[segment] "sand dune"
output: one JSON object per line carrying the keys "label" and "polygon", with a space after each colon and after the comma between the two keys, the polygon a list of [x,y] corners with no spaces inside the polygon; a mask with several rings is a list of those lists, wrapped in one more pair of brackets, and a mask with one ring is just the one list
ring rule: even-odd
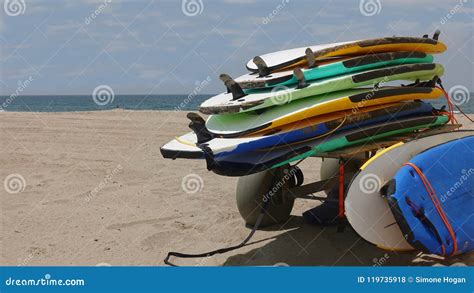
{"label": "sand dune", "polygon": [[[193,253],[206,251],[239,243],[249,233],[238,213],[234,195],[237,178],[222,177],[207,171],[203,161],[177,160],[166,160],[161,157],[159,147],[176,135],[188,131],[184,112],[118,111],[70,113],[0,113],[1,129],[0,178],[15,177],[21,185],[1,189],[1,265],[163,265],[163,259],[169,250]],[[295,206],[292,217],[287,223],[257,232],[251,244],[239,250],[201,260],[177,260],[176,264],[201,265],[272,265],[284,263],[290,265],[430,265],[474,264],[473,253],[448,259],[413,252],[388,252],[377,248],[361,239],[348,226],[343,233],[337,233],[335,227],[320,228],[303,223],[301,213],[318,203],[311,201],[298,200]],[[318,179],[320,160],[309,159],[302,164],[307,180]],[[196,190],[192,185],[183,188],[181,181],[190,174],[198,182]],[[470,126],[463,118],[464,125]]]}

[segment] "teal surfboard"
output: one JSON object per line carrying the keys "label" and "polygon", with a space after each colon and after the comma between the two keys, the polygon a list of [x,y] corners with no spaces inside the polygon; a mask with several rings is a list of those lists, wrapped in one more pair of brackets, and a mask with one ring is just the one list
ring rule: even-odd
{"label": "teal surfboard", "polygon": [[440,77],[444,73],[444,69],[442,65],[433,63],[420,63],[416,64],[408,64],[392,66],[355,73],[351,73],[315,81],[310,81],[303,85],[293,86],[288,88],[284,87],[263,90],[250,94],[241,93],[242,89],[236,90],[238,85],[235,81],[227,83],[229,91],[218,95],[211,98],[202,103],[199,109],[203,114],[218,114],[242,112],[259,110],[274,106],[281,105],[300,99],[312,96],[323,95],[332,92],[350,89],[369,85],[373,86],[378,83],[385,83],[390,81],[401,80],[414,81],[419,80],[423,81],[432,79],[436,76]]}
{"label": "teal surfboard", "polygon": [[[302,73],[306,81],[316,80],[344,74],[363,71],[372,69],[403,64],[424,63],[431,63],[434,59],[432,55],[420,52],[391,52],[387,53],[371,54],[347,59],[347,60],[326,64],[306,69],[302,69]],[[298,83],[298,78],[294,73],[292,69],[287,71],[277,72],[264,76],[260,76],[256,73],[245,74],[235,79],[246,93],[253,93],[255,89],[270,88],[294,85]]]}

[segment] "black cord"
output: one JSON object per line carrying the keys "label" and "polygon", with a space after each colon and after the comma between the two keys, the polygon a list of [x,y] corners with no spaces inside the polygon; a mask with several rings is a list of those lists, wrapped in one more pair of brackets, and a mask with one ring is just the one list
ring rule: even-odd
{"label": "black cord", "polygon": [[244,246],[248,243],[255,233],[261,223],[266,212],[267,204],[268,206],[269,201],[264,202],[260,213],[254,226],[249,234],[240,244],[233,246],[219,249],[204,253],[194,254],[189,254],[177,252],[169,252],[164,260],[164,263],[170,266],[178,266],[174,264],[168,260],[172,257],[183,258],[201,258],[213,256],[212,255],[225,253],[233,250],[238,249]]}

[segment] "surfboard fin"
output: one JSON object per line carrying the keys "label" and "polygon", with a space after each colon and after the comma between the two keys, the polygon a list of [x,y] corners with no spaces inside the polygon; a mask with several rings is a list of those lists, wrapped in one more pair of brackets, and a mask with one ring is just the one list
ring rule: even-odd
{"label": "surfboard fin", "polygon": [[293,72],[294,75],[298,81],[297,89],[299,89],[307,87],[309,84],[306,82],[303,71],[299,68],[295,68]]}
{"label": "surfboard fin", "polygon": [[426,81],[421,81],[418,79],[414,82],[410,84],[404,85],[402,83],[402,86],[409,87],[423,87],[434,88],[438,82],[439,81],[439,77],[438,76],[434,76],[433,79]]}
{"label": "surfboard fin", "polygon": [[435,40],[438,40],[440,33],[441,33],[439,29],[435,31],[432,38]]}
{"label": "surfboard fin", "polygon": [[270,75],[271,71],[268,67],[264,60],[259,56],[255,56],[257,57],[254,57],[253,61],[256,65],[258,69],[259,75],[259,77],[262,77]]}
{"label": "surfboard fin", "polygon": [[315,67],[316,59],[314,53],[311,48],[307,48],[305,51],[306,59],[307,59],[308,67],[309,68]]}
{"label": "surfboard fin", "polygon": [[221,73],[220,78],[224,83],[227,89],[228,93],[232,93],[233,100],[237,100],[247,95],[248,94],[245,94],[240,85],[228,75],[226,74],[222,74]]}
{"label": "surfboard fin", "polygon": [[212,139],[214,138],[213,134],[209,132],[205,125],[205,121],[202,117],[195,113],[189,112],[186,117],[192,121],[189,124],[189,128],[194,131],[197,137],[197,142],[198,144],[207,142]]}

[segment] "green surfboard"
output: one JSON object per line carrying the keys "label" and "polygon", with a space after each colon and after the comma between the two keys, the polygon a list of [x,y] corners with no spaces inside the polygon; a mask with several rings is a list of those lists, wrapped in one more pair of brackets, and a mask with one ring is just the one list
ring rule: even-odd
{"label": "green surfboard", "polygon": [[425,124],[411,126],[406,128],[389,130],[387,131],[381,131],[376,127],[371,127],[375,133],[371,136],[367,136],[372,132],[370,128],[364,131],[364,135],[359,137],[355,136],[347,135],[336,137],[334,139],[330,139],[315,146],[309,151],[286,160],[272,166],[272,169],[312,156],[328,152],[355,145],[361,144],[390,136],[412,132],[419,129],[429,128],[442,125],[448,122],[448,116],[436,116],[433,120]]}

